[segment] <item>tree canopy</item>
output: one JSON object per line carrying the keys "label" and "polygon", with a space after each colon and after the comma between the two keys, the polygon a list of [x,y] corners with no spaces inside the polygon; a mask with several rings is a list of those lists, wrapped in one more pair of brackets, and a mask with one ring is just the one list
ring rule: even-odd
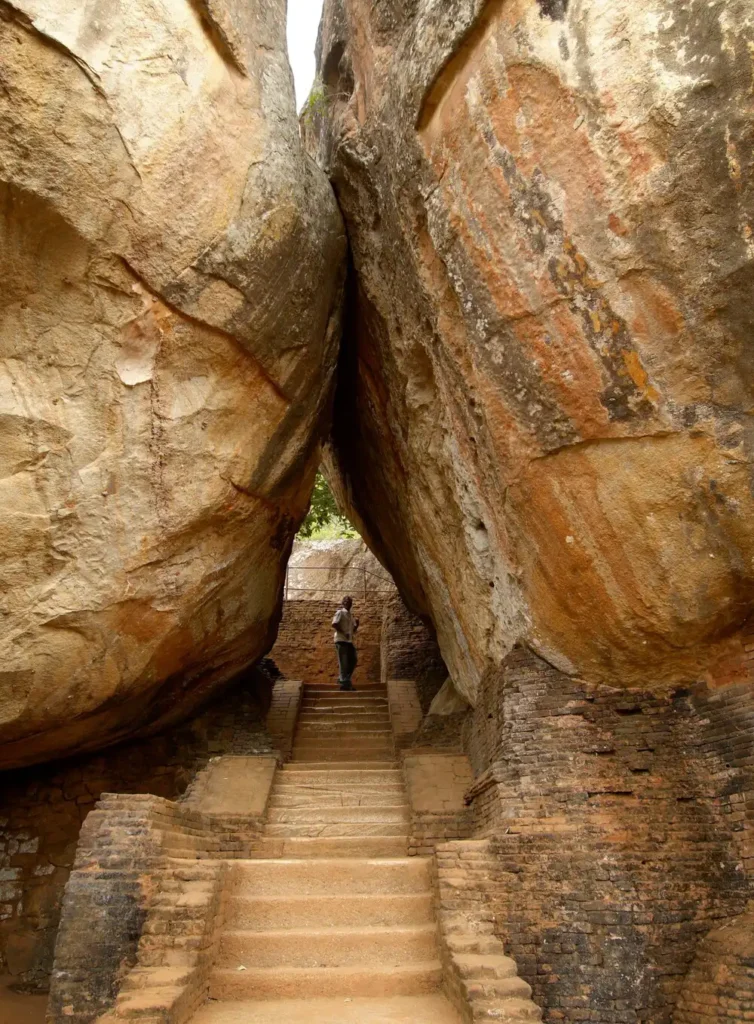
{"label": "tree canopy", "polygon": [[339,510],[331,490],[324,476],[318,472],[316,479],[310,507],[305,519],[299,531],[299,537],[303,539],[329,539],[348,538],[358,536],[349,520]]}

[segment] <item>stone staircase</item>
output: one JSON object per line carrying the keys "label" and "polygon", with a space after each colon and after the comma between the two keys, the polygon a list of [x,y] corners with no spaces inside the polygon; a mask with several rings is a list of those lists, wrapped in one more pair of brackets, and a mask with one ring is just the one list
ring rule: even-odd
{"label": "stone staircase", "polygon": [[407,856],[409,813],[401,775],[396,766],[385,689],[376,686],[348,694],[323,687],[306,687],[290,765],[278,772],[269,807],[268,822],[257,858],[231,864],[224,923],[210,980],[210,1002],[196,1014],[193,1024],[317,1024],[460,1024],[457,1012],[441,993],[442,974],[432,902],[429,861]]}

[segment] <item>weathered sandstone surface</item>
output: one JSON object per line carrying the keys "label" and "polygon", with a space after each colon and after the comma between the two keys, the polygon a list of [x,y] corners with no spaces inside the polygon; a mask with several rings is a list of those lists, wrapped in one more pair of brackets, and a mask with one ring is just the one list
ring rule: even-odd
{"label": "weathered sandstone surface", "polygon": [[285,49],[285,0],[162,0],[91,0],[0,0],[0,563],[0,768],[99,745],[190,712],[211,691],[269,648],[282,593],[284,563],[308,499],[328,410],[338,339],[335,319],[345,244],[342,224],[327,179],[302,152]]}
{"label": "weathered sandstone surface", "polygon": [[744,653],[739,637],[754,596],[754,501],[752,497],[752,350],[754,263],[754,12],[748,0],[516,0],[326,0],[319,63],[328,112],[321,119],[311,104],[319,158],[331,175],[347,222],[355,266],[331,459],[335,487],[416,610],[432,616],[451,675],[472,702],[485,669],[522,640],[564,671],[627,685],[734,677]]}

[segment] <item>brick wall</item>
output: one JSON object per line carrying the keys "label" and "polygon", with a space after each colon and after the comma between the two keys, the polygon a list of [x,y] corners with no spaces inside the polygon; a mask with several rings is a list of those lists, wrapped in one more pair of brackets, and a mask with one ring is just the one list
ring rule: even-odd
{"label": "brick wall", "polygon": [[754,1020],[754,913],[749,913],[728,922],[705,937],[700,944],[692,967],[685,979],[674,1018],[674,1024],[739,1024]]}
{"label": "brick wall", "polygon": [[426,714],[433,699],[449,675],[440,654],[433,631],[419,618],[408,611],[399,596],[395,595],[385,600],[384,606],[381,639],[382,647],[382,679],[384,684],[391,680],[414,680],[416,687],[416,693],[422,714]]}
{"label": "brick wall", "polygon": [[[742,860],[746,813],[737,797],[747,787],[747,748],[738,735],[737,722],[746,727],[748,702],[742,694],[657,694],[587,686],[563,675],[528,652],[519,649],[483,681],[479,702],[463,732],[477,777],[470,792],[477,836],[489,836],[498,857],[499,881],[492,904],[500,934],[549,1021],[598,1021],[602,1024],[669,1024],[683,980],[694,958],[699,940],[721,920],[741,913],[753,891]],[[731,699],[740,711],[730,716]]]}
{"label": "brick wall", "polygon": [[81,830],[74,868],[66,887],[55,952],[48,1013],[51,1024],[91,1024],[116,1003],[125,1011],[135,999],[146,1024],[169,1018],[173,1024],[183,1024],[206,999],[214,938],[220,925],[223,864],[211,865],[207,861],[249,856],[262,827],[258,817],[214,818],[185,805],[148,795],[108,794],[97,804]]}
{"label": "brick wall", "polygon": [[522,1022],[540,1020],[540,1013],[531,999],[531,986],[518,976],[516,961],[506,957],[503,944],[495,934],[494,896],[497,884],[497,859],[489,841],[455,841],[438,845],[432,862],[436,911],[445,990],[464,1021],[499,1020]]}
{"label": "brick wall", "polygon": [[415,680],[411,679],[404,679],[388,678],[386,682],[388,705],[391,723],[396,749],[400,751],[410,747],[422,724],[423,715]]}
{"label": "brick wall", "polygon": [[296,680],[278,679],[273,687],[271,704],[266,721],[267,730],[274,745],[285,761],[289,760],[291,756],[295,731],[303,695],[303,682]]}
{"label": "brick wall", "polygon": [[[331,623],[339,601],[289,600],[284,603],[283,614],[277,641],[270,656],[286,678],[310,684],[335,684],[339,675]],[[359,660],[353,683],[358,687],[359,680],[366,682],[380,681],[380,639],[383,599],[378,595],[371,595],[366,601],[355,599],[353,612],[361,620],[356,640]]]}
{"label": "brick wall", "polygon": [[147,740],[123,744],[102,753],[0,775],[0,973],[7,970],[17,982],[32,991],[45,991],[49,980],[64,888],[69,877],[82,824],[103,792],[151,794],[173,800],[183,794],[192,778],[212,757],[221,753],[252,754],[269,752],[274,747],[262,724],[272,682],[257,673],[247,675],[190,724]]}
{"label": "brick wall", "polygon": [[749,877],[754,878],[754,684],[749,682],[711,689],[700,687],[690,694],[685,702],[686,743],[699,758],[699,771],[709,799],[715,801],[733,835],[739,856]]}

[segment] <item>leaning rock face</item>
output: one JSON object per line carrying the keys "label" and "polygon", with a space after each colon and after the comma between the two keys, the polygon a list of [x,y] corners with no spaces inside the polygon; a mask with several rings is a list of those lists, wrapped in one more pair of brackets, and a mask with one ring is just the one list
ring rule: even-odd
{"label": "leaning rock face", "polygon": [[0,494],[0,767],[100,745],[136,729],[183,714],[268,647],[282,586],[282,567],[312,484],[337,348],[333,319],[344,249],[342,227],[330,187],[301,151],[285,43],[285,1],[91,1],[0,0]]}
{"label": "leaning rock face", "polygon": [[472,700],[483,667],[523,639],[564,670],[617,682],[693,679],[718,669],[738,649],[735,636],[752,608],[754,539],[752,487],[752,287],[754,283],[754,13],[748,0],[473,0],[394,2],[327,0],[320,65],[329,107],[318,141],[347,219],[357,274],[348,330],[352,364],[339,396],[333,455],[341,476],[339,487],[416,609],[432,614],[452,676]]}

